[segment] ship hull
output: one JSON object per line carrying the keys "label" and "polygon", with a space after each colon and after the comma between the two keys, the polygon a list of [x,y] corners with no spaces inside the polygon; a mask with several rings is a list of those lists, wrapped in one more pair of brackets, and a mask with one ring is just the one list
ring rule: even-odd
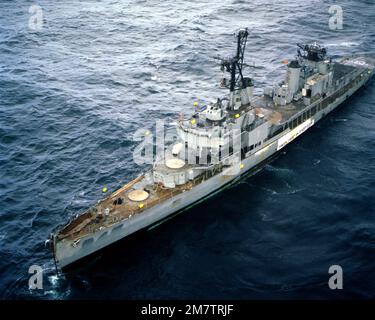
{"label": "ship hull", "polygon": [[79,241],[79,242],[67,239],[57,240],[53,236],[53,250],[55,261],[60,268],[64,268],[73,263],[98,251],[140,230],[154,227],[169,218],[203,201],[236,182],[245,175],[253,174],[270,161],[287,145],[329,113],[335,109],[346,100],[367,82],[370,77],[366,76],[357,84],[323,109],[317,112],[301,124],[296,128],[279,134],[271,139],[264,145],[247,157],[241,160],[239,173],[233,174],[234,168],[230,168],[200,183],[193,188],[152,207],[137,215],[117,223],[112,226],[83,237]]}

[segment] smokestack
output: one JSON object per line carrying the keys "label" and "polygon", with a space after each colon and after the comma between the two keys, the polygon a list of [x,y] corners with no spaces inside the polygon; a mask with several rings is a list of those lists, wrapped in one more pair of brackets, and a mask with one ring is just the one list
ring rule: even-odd
{"label": "smokestack", "polygon": [[288,69],[286,82],[288,85],[289,90],[292,95],[294,95],[299,89],[301,67],[298,61],[296,60],[292,60],[288,65]]}

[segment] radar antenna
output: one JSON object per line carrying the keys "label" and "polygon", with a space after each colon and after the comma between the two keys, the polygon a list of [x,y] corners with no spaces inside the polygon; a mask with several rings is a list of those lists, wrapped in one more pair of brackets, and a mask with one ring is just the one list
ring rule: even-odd
{"label": "radar antenna", "polygon": [[297,46],[301,49],[297,49],[298,57],[312,61],[319,62],[317,61],[322,61],[326,59],[327,51],[326,49],[315,42],[315,43],[310,45],[306,44],[306,45],[297,43]]}

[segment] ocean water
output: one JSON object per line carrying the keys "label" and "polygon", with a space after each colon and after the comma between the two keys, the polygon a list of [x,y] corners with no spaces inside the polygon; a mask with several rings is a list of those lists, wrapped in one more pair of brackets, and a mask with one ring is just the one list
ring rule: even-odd
{"label": "ocean water", "polygon": [[[132,154],[138,143],[133,140],[133,133],[140,128],[154,129],[156,119],[173,123],[181,112],[192,113],[194,101],[206,102],[224,93],[219,87],[221,73],[213,56],[231,54],[233,47],[233,33],[241,27],[248,27],[250,31],[245,61],[256,67],[245,70],[254,78],[257,89],[279,81],[286,72],[281,60],[295,55],[296,43],[317,41],[325,45],[332,57],[356,53],[373,53],[375,48],[375,1],[270,0],[174,1],[169,0],[37,1],[43,11],[42,29],[34,30],[29,9],[34,1],[0,1],[0,299],[116,299],[171,298],[308,299],[375,298],[375,103],[375,80],[371,81],[339,109],[320,122],[287,148],[279,158],[254,177],[249,177],[217,196],[148,232],[117,244],[68,273],[56,275],[52,257],[44,242],[53,229],[101,198],[104,183],[113,191],[148,167],[134,164]],[[344,290],[329,290],[328,283],[330,265],[340,265],[343,270]],[[334,4],[341,4],[343,11],[343,30],[330,30],[328,9]],[[43,290],[30,290],[28,286],[30,265],[40,265],[43,269]]]}

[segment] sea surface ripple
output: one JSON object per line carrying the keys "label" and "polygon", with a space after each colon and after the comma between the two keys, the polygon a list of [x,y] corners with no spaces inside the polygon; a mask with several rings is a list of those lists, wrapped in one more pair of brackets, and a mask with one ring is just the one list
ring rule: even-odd
{"label": "sea surface ripple", "polygon": [[[279,81],[286,72],[282,60],[295,54],[297,42],[317,41],[325,45],[333,56],[357,53],[375,53],[375,5],[373,1],[340,0],[344,15],[344,30],[330,30],[328,8],[337,1],[309,0],[249,0],[195,1],[169,0],[37,1],[43,11],[42,30],[32,30],[29,25],[31,1],[0,1],[0,299],[83,299],[203,298],[302,299],[375,298],[375,175],[375,81],[370,82],[338,110],[319,123],[286,149],[283,155],[257,175],[246,179],[215,197],[135,239],[119,243],[68,274],[56,276],[52,256],[43,243],[53,229],[101,198],[103,185],[107,184],[112,192],[147,168],[133,164],[132,152],[138,143],[132,135],[139,128],[153,129],[157,120],[175,121],[180,112],[191,114],[193,101],[206,102],[224,93],[219,87],[221,74],[214,56],[231,54],[233,46],[233,33],[243,26],[250,30],[245,62],[256,67],[247,70],[252,76],[258,89]],[[344,290],[330,290],[328,268],[332,265],[341,265],[344,272]],[[30,290],[28,268],[34,264],[42,266],[44,271],[43,290]]]}

